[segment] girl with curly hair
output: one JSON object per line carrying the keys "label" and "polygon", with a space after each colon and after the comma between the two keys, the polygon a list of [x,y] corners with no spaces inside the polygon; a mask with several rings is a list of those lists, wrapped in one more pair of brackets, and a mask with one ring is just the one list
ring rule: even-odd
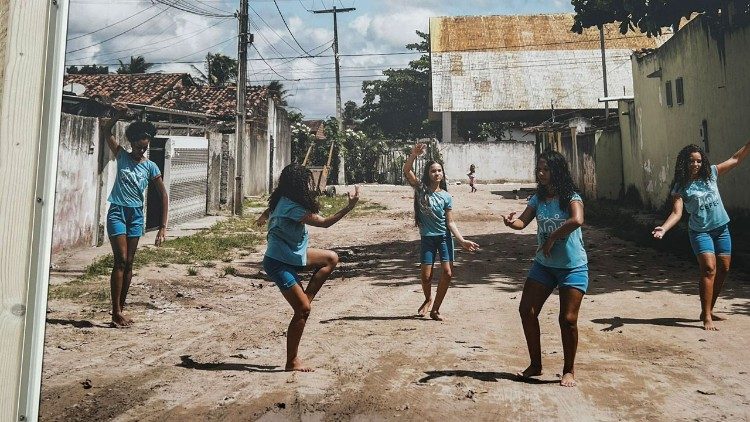
{"label": "girl with curly hair", "polygon": [[531,362],[528,368],[518,374],[522,378],[542,375],[540,332],[538,316],[545,302],[555,287],[559,287],[560,305],[559,321],[564,353],[564,364],[560,385],[568,387],[575,386],[574,365],[578,339],[577,320],[581,303],[588,286],[588,273],[587,256],[583,243],[581,227],[584,221],[583,203],[570,174],[565,158],[557,151],[547,151],[539,155],[536,169],[537,191],[529,200],[526,208],[519,217],[515,218],[515,212],[503,217],[505,225],[516,230],[524,229],[533,219],[537,218],[537,232],[538,248],[523,289],[519,310]]}
{"label": "girl with curly hair", "polygon": [[[415,225],[419,227],[421,238],[421,282],[425,300],[418,310],[419,316],[425,316],[428,311],[432,319],[440,321],[444,320],[439,311],[453,276],[454,246],[451,232],[461,246],[468,251],[476,251],[479,245],[463,238],[452,216],[452,198],[448,191],[442,163],[431,161],[426,163],[421,179],[417,179],[413,169],[414,160],[426,151],[426,144],[418,143],[413,148],[403,167],[405,177],[414,190],[414,205]],[[442,273],[437,288],[434,303],[432,299],[431,284],[434,263],[438,258],[441,262]]]}
{"label": "girl with curly hair", "polygon": [[651,231],[655,239],[662,239],[665,233],[680,221],[684,207],[690,215],[688,225],[690,242],[700,268],[700,277],[699,292],[701,304],[701,318],[705,330],[718,331],[713,322],[725,319],[713,313],[713,309],[725,281],[731,262],[731,238],[728,224],[730,220],[721,200],[717,184],[718,177],[739,165],[750,153],[750,141],[727,160],[717,165],[711,165],[704,151],[698,145],[687,145],[678,154],[674,176],[670,191],[672,203],[672,211],[664,223]]}
{"label": "girl with curly hair", "polygon": [[[354,195],[348,194],[348,205],[330,217],[323,217],[319,214],[320,208],[316,195],[312,172],[307,168],[298,164],[290,164],[283,169],[279,178],[278,185],[269,198],[269,206],[258,219],[257,224],[261,225],[268,221],[267,248],[263,261],[263,267],[267,275],[279,288],[294,312],[287,331],[287,356],[285,370],[308,372],[313,370],[304,365],[298,356],[298,349],[302,334],[311,311],[311,302],[339,262],[338,255],[333,251],[308,247],[308,233],[305,225],[327,228],[336,223],[354,208],[359,199],[359,186],[355,187]],[[299,271],[307,269],[314,271],[306,289],[302,286]]]}
{"label": "girl with curly hair", "polygon": [[162,175],[157,165],[145,156],[150,142],[156,135],[156,129],[152,123],[139,121],[131,122],[126,129],[125,134],[131,146],[131,152],[126,151],[110,133],[116,122],[127,110],[127,105],[116,103],[112,105],[118,112],[115,117],[103,126],[103,133],[110,134],[107,138],[108,146],[116,158],[117,170],[116,178],[108,200],[110,204],[107,215],[107,230],[113,253],[114,263],[110,279],[112,310],[112,325],[117,328],[132,325],[133,320],[124,314],[123,310],[133,274],[133,262],[140,237],[144,235],[144,192],[150,183],[154,185],[160,195],[162,216],[155,242],[155,246],[160,246],[166,235],[168,212],[168,195],[162,179]]}

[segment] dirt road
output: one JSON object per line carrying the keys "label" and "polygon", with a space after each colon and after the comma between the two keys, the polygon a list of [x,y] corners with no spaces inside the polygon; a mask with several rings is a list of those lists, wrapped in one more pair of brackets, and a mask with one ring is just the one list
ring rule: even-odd
{"label": "dirt road", "polygon": [[520,232],[512,232],[499,221],[500,213],[523,210],[525,200],[491,194],[489,190],[510,191],[518,185],[483,185],[478,193],[469,195],[467,186],[451,186],[456,216],[464,236],[482,245],[479,253],[458,252],[455,281],[441,309],[445,323],[414,316],[423,299],[418,278],[418,233],[412,224],[410,188],[387,186],[364,186],[362,197],[389,207],[376,215],[345,219],[328,230],[311,228],[311,246],[337,249],[342,257],[340,268],[316,298],[300,349],[302,358],[317,370],[310,374],[284,372],[285,330],[292,312],[274,285],[259,276],[262,248],[232,264],[239,274],[221,277],[219,268],[198,267],[198,276],[191,276],[179,265],[141,269],[133,280],[129,308],[137,324],[129,329],[106,329],[107,307],[65,300],[50,301],[43,375],[41,415],[43,421],[158,420],[507,420],[747,420],[750,416],[750,277],[734,271],[716,309],[730,319],[718,323],[721,332],[706,333],[698,320],[697,265],[613,238],[603,230],[584,226],[591,282],[580,312],[576,388],[560,388],[556,374],[562,369],[562,349],[557,321],[558,297],[551,295],[541,315],[544,374],[537,383],[519,382],[512,374],[529,364],[518,312],[521,289],[535,249],[535,224]]}

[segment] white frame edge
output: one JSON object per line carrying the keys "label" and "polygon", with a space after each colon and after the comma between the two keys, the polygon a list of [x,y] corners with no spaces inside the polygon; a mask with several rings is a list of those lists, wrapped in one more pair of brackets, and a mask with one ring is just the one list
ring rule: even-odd
{"label": "white frame edge", "polygon": [[64,66],[68,18],[69,0],[49,0],[48,11],[46,53],[43,100],[41,110],[41,126],[39,134],[38,166],[35,191],[36,203],[34,216],[23,342],[23,348],[17,421],[37,421],[39,413],[41,382],[46,315],[55,195]]}

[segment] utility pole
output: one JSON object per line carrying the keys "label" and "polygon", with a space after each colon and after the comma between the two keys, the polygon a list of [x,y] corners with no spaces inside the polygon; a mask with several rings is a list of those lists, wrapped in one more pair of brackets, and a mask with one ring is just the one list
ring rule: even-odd
{"label": "utility pole", "polygon": [[243,180],[244,152],[244,136],[246,113],[246,102],[245,98],[246,92],[247,66],[248,28],[248,0],[241,0],[238,15],[239,26],[238,43],[238,70],[236,100],[236,137],[235,174],[234,215],[242,215],[243,211]]}
{"label": "utility pole", "polygon": [[[603,72],[604,96],[605,98],[608,97],[608,91],[607,74],[606,65],[605,44],[603,26],[604,25],[600,25],[599,28],[600,42],[601,56]],[[608,123],[609,113],[609,108],[608,101],[605,101],[605,125],[609,124]]]}
{"label": "utility pole", "polygon": [[[333,46],[334,50],[336,89],[336,116],[338,123],[338,130],[339,136],[343,136],[343,127],[341,99],[340,72],[337,27],[337,13],[350,12],[356,10],[356,8],[347,8],[337,9],[334,5],[332,9],[316,10],[312,12],[316,14],[327,13],[333,13],[334,33],[334,42]],[[346,184],[345,176],[344,157],[339,147],[338,155],[339,161],[338,180],[339,184]]]}

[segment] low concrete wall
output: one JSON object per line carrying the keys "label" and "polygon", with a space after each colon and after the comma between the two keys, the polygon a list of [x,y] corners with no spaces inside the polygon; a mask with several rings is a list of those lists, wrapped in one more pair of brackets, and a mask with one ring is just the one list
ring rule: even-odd
{"label": "low concrete wall", "polygon": [[56,184],[52,252],[56,253],[71,247],[96,246],[98,225],[95,206],[98,192],[98,160],[101,146],[99,139],[98,119],[61,114],[60,141],[58,153],[58,171]]}
{"label": "low concrete wall", "polygon": [[534,182],[535,154],[535,147],[533,142],[517,142],[498,141],[492,142],[458,144],[454,143],[439,143],[439,150],[442,157],[447,178],[452,181],[468,180],[466,176],[472,163],[476,166],[477,178],[479,183],[495,183],[503,181],[516,182]]}

